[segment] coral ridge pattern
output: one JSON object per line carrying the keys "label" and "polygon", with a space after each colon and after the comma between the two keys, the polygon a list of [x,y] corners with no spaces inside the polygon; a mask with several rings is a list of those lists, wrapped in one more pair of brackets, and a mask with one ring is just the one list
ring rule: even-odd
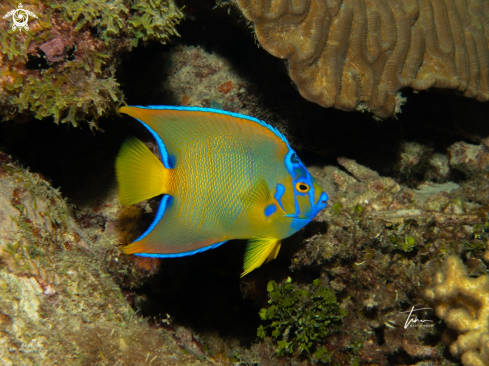
{"label": "coral ridge pattern", "polygon": [[289,73],[303,97],[324,107],[333,107],[349,111],[354,109],[369,110],[379,117],[387,117],[397,112],[403,101],[397,92],[406,86],[419,91],[434,87],[458,90],[465,96],[482,101],[489,101],[489,0],[412,0],[408,1],[390,0],[359,1],[355,0],[337,1],[311,0],[235,0],[246,18],[255,24],[256,35],[263,48],[276,57],[288,60]]}

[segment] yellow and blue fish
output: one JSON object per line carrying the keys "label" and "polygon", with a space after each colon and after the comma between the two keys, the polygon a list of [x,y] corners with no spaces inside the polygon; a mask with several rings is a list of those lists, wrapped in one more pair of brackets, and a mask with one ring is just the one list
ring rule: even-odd
{"label": "yellow and blue fish", "polygon": [[162,106],[132,107],[125,106],[118,110],[139,120],[155,138],[161,154],[161,161],[137,138],[129,138],[123,144],[115,162],[119,201],[123,205],[130,205],[163,194],[155,219],[149,227],[136,241],[122,249],[126,253],[149,257],[177,257],[190,255],[214,248],[232,239],[249,239],[245,252],[243,276],[277,256],[283,239],[293,234],[310,222],[327,204],[328,197],[309,173],[285,137],[277,129],[258,119],[235,113],[206,108]]}

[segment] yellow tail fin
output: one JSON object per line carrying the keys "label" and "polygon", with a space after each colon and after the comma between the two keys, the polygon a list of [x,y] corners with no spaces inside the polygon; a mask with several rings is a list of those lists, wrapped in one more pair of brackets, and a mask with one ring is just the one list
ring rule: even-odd
{"label": "yellow tail fin", "polygon": [[118,181],[118,196],[119,202],[123,205],[130,205],[156,196],[164,193],[168,193],[166,185],[168,181],[169,172],[144,143],[133,137],[131,137],[125,140],[117,156],[115,164],[117,183]]}

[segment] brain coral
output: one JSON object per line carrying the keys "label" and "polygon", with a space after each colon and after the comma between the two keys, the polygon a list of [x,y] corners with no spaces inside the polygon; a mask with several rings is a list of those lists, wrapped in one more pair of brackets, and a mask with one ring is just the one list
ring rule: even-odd
{"label": "brain coral", "polygon": [[289,73],[303,97],[324,107],[334,106],[343,110],[368,109],[380,117],[392,116],[399,104],[398,90],[409,86],[416,90],[425,90],[432,87],[454,89],[466,96],[482,101],[489,101],[489,1],[485,0],[317,0],[235,0],[245,17],[254,23],[257,37],[263,48],[276,57],[288,59]]}

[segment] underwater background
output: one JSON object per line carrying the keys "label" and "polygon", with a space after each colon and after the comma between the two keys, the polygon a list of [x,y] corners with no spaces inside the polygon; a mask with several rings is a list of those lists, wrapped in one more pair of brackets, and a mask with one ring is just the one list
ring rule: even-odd
{"label": "underwater background", "polygon": [[[90,0],[24,1],[22,7],[38,16],[29,18],[28,29],[12,30],[14,15],[2,17],[21,5],[9,0],[0,2],[0,264],[0,363],[7,365],[451,365],[489,365],[489,1],[385,2],[166,0]],[[157,147],[151,135],[136,121],[115,111],[123,105],[167,105],[217,108],[258,118],[281,130],[330,199],[327,208],[302,230],[283,241],[279,257],[240,279],[246,241],[231,241],[218,248],[189,257],[157,259],[125,255],[119,251],[145,231],[155,217],[159,197],[125,208],[118,203],[114,161],[124,138],[135,135],[157,154]]]}

